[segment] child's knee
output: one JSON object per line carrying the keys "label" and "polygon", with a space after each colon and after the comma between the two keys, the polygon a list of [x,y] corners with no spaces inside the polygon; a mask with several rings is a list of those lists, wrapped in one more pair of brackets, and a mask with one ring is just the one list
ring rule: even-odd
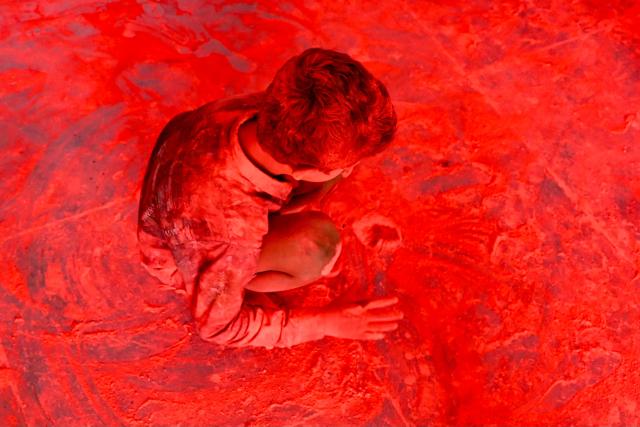
{"label": "child's knee", "polygon": [[271,270],[284,271],[304,281],[311,281],[321,277],[328,264],[334,265],[338,255],[341,241],[340,232],[329,216],[321,212],[315,211],[308,211],[274,218],[272,219],[270,234],[264,240],[259,266],[260,270]]}
{"label": "child's knee", "polygon": [[324,221],[315,225],[311,234],[306,240],[305,249],[307,264],[305,271],[306,275],[318,278],[327,274],[332,269],[340,254],[342,245],[339,231],[331,221],[325,222]]}
{"label": "child's knee", "polygon": [[321,276],[326,277],[332,277],[339,273],[339,271],[335,272],[332,272],[337,261],[341,254],[342,250],[342,243],[340,240],[337,245],[335,253],[333,257],[324,267],[321,271]]}

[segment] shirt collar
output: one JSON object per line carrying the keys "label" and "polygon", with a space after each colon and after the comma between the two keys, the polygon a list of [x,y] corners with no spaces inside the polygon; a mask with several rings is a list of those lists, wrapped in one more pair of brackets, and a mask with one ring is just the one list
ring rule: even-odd
{"label": "shirt collar", "polygon": [[259,168],[248,158],[240,144],[238,134],[239,129],[242,124],[255,116],[257,111],[251,111],[243,112],[234,122],[230,134],[232,149],[232,155],[240,173],[243,176],[256,186],[260,190],[266,192],[271,195],[283,200],[287,198],[293,187],[292,183],[285,181],[280,181],[264,172]]}

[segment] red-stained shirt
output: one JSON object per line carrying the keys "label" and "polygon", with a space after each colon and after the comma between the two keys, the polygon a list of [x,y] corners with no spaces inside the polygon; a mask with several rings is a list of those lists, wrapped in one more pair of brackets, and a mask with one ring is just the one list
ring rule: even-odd
{"label": "red-stained shirt", "polygon": [[148,271],[163,282],[184,290],[189,300],[197,329],[204,340],[232,346],[288,347],[300,342],[321,338],[312,313],[302,310],[292,312],[287,309],[250,305],[244,302],[244,285],[254,278],[263,237],[268,232],[268,214],[281,208],[290,197],[296,181],[281,181],[263,172],[247,157],[238,141],[238,131],[241,124],[255,116],[262,92],[208,103],[195,110],[179,114],[165,126],[153,150],[144,181],[140,200],[138,234],[143,264]]}

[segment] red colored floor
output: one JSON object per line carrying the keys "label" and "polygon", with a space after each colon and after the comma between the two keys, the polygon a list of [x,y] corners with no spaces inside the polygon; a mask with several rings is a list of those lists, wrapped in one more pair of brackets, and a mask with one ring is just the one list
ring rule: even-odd
{"label": "red colored floor", "polygon": [[[40,0],[3,2],[0,8],[0,424],[5,425],[524,425],[640,425],[640,286],[638,241],[640,226],[640,3],[631,1],[436,1],[340,2],[315,0],[282,2]],[[137,197],[148,155],[161,128],[174,114],[220,97],[264,89],[283,61],[312,45],[349,52],[385,82],[395,102],[401,128],[392,147],[380,156],[365,160],[333,194],[325,209],[336,222],[346,223],[344,274],[285,296],[291,305],[321,305],[338,298],[350,300],[379,295],[398,294],[407,317],[387,341],[364,342],[327,339],[286,349],[220,349],[189,334],[189,315],[179,297],[148,276],[139,264],[135,236]]]}

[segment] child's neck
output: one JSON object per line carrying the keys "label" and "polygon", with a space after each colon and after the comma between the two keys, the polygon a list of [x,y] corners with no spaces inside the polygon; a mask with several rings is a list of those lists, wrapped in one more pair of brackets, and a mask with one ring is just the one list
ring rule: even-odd
{"label": "child's neck", "polygon": [[287,165],[277,162],[270,154],[263,150],[258,142],[257,133],[257,119],[253,118],[241,124],[238,134],[239,142],[243,150],[249,159],[259,168],[269,175],[274,176],[291,173],[291,168]]}

